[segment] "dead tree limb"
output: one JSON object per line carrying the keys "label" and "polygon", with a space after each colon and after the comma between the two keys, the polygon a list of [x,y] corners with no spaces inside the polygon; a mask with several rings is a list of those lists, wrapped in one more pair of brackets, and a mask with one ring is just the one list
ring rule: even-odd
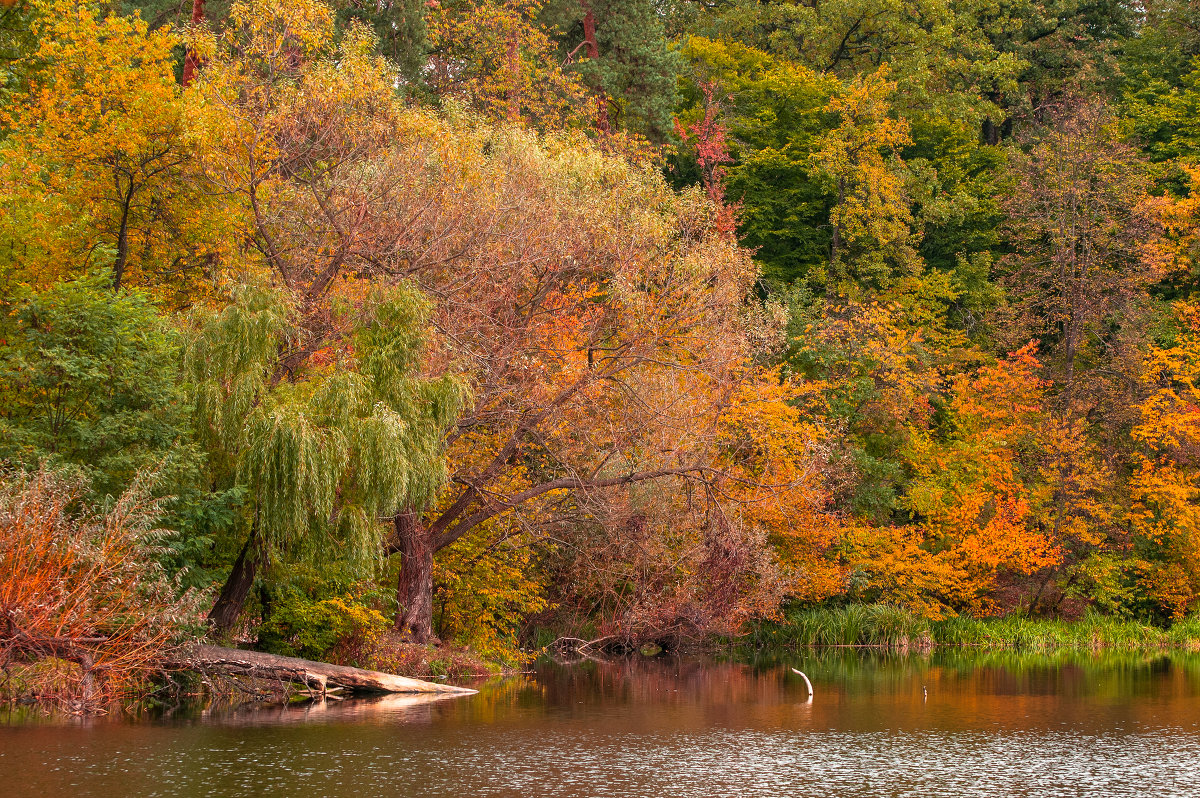
{"label": "dead tree limb", "polygon": [[173,665],[177,667],[207,673],[217,673],[283,680],[295,682],[323,695],[331,688],[342,688],[355,693],[418,693],[473,694],[477,690],[368,670],[258,652],[199,644]]}

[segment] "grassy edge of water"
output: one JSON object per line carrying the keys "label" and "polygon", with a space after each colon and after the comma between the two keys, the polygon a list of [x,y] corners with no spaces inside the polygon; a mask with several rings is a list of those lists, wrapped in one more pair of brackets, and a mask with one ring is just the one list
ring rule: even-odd
{"label": "grassy edge of water", "polygon": [[786,611],[781,619],[757,624],[741,642],[758,647],[809,647],[856,646],[905,650],[949,646],[1030,651],[1048,651],[1063,648],[1094,650],[1112,649],[1124,650],[1173,649],[1200,651],[1200,614],[1195,614],[1164,628],[1128,619],[1121,619],[1090,612],[1078,620],[1035,619],[1020,615],[984,619],[961,617],[932,620],[898,607],[882,604],[826,608],[797,608]]}

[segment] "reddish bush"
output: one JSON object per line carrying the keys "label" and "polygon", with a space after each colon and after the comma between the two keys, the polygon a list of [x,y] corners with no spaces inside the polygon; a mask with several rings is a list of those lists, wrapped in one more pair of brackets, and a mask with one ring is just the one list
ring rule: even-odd
{"label": "reddish bush", "polygon": [[187,629],[196,627],[199,598],[192,592],[182,592],[158,564],[159,547],[168,532],[153,528],[159,506],[147,496],[145,480],[140,480],[104,512],[83,503],[86,481],[44,471],[30,475],[9,472],[0,476],[0,666],[6,678],[0,687],[12,697],[26,696],[71,708],[94,708],[139,686],[187,637]]}

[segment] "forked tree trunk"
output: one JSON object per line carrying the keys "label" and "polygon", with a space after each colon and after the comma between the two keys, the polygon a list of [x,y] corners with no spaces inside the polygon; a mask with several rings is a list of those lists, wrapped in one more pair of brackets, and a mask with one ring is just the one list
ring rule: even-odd
{"label": "forked tree trunk", "polygon": [[420,514],[413,512],[404,512],[395,517],[394,523],[397,541],[402,559],[397,588],[398,611],[395,626],[398,631],[408,634],[415,643],[427,643],[432,638],[432,595],[433,587],[432,572],[433,552],[430,534],[420,520]]}
{"label": "forked tree trunk", "polygon": [[208,617],[209,622],[214,632],[220,637],[225,637],[231,632],[241,615],[247,599],[254,584],[257,573],[258,557],[253,545],[256,536],[253,532],[240,553]]}

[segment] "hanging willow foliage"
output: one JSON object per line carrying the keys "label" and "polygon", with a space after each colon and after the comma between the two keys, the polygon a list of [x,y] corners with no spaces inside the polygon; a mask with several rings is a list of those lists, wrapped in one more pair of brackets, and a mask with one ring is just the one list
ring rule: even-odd
{"label": "hanging willow foliage", "polygon": [[448,478],[441,437],[468,399],[464,384],[455,378],[426,379],[417,374],[430,307],[419,291],[403,285],[373,292],[350,308],[343,331],[320,348],[334,356],[334,362],[305,358],[297,367],[295,354],[306,337],[285,292],[257,287],[240,287],[227,307],[199,323],[187,350],[186,369],[196,388],[197,427],[226,477],[248,488],[257,545],[273,560],[278,556],[314,557],[336,545],[340,555],[365,566],[377,557],[385,527],[378,521],[405,508],[422,509],[434,500]]}

